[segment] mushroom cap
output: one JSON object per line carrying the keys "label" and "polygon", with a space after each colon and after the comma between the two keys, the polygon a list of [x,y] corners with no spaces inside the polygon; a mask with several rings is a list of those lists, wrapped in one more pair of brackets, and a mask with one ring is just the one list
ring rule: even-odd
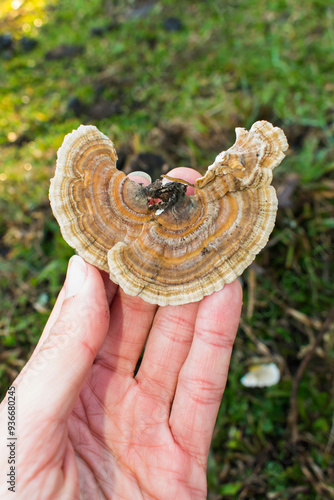
{"label": "mushroom cap", "polygon": [[251,263],[267,242],[275,223],[277,208],[276,190],[270,186],[273,168],[281,162],[288,147],[286,138],[282,130],[265,121],[258,121],[248,130],[236,128],[236,142],[230,149],[219,154],[204,176],[195,181],[195,195],[186,195],[186,185],[178,182],[165,183],[157,181],[147,186],[136,183],[116,168],[117,155],[112,142],[94,126],[82,126],[66,136],[59,151],[55,176],[51,181],[50,194],[51,206],[65,240],[88,262],[109,273],[111,279],[130,295],[138,295],[148,302],[160,305],[174,305],[197,301],[235,280]]}
{"label": "mushroom cap", "polygon": [[255,365],[251,366],[250,369],[240,380],[243,386],[252,388],[257,387],[269,387],[277,384],[280,380],[281,376],[280,371],[278,367],[275,363],[265,364]]}

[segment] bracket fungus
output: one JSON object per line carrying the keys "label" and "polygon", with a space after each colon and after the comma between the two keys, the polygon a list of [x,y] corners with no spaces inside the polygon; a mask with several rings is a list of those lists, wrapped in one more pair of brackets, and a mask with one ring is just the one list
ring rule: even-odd
{"label": "bracket fungus", "polygon": [[156,181],[148,186],[136,183],[116,168],[117,154],[110,139],[93,126],[82,126],[66,136],[59,151],[55,176],[51,181],[50,194],[51,206],[65,240],[86,261],[109,273],[111,280],[120,285],[127,294],[140,296],[148,302],[160,305],[174,305],[197,301],[236,279],[251,264],[255,257],[266,244],[274,226],[277,209],[276,191],[271,185],[273,168],[281,162],[288,147],[286,138],[282,130],[265,121],[257,121],[250,129],[236,128],[236,143],[225,152],[220,153],[205,175],[195,181],[195,194],[187,196],[185,183]]}

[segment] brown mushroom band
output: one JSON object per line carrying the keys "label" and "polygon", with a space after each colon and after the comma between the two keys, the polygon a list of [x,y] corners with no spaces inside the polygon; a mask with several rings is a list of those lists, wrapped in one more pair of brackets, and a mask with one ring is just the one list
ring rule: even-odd
{"label": "brown mushroom band", "polygon": [[277,201],[275,189],[271,186],[272,171],[284,158],[288,143],[282,130],[265,121],[258,121],[249,130],[236,128],[236,142],[228,151],[219,154],[204,176],[195,182],[195,194],[187,196],[185,186],[177,182],[164,183],[157,181],[148,186],[137,184],[116,168],[117,154],[111,141],[94,126],[81,126],[66,137],[59,151],[55,176],[51,181],[50,194],[51,206],[65,240],[84,260],[110,273],[110,279],[117,283],[130,295],[137,295],[149,302],[160,305],[182,304],[199,300],[236,279],[251,263],[267,242],[275,224]]}

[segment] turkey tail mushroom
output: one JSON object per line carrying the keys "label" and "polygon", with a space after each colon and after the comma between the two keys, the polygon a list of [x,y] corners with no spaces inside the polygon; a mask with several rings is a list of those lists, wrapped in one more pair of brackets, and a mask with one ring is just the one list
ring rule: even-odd
{"label": "turkey tail mushroom", "polygon": [[94,126],[82,126],[66,136],[59,151],[55,177],[51,180],[50,199],[53,212],[60,226],[64,239],[88,262],[108,272],[111,279],[130,295],[137,295],[149,302],[160,305],[174,305],[197,301],[236,279],[251,263],[267,242],[275,223],[277,208],[276,190],[271,186],[273,168],[281,162],[288,147],[286,138],[282,130],[265,121],[258,121],[249,130],[236,128],[236,143],[225,152],[219,154],[204,176],[195,181],[195,194],[186,195],[186,185],[176,182],[164,183],[156,181],[148,186],[135,182],[116,168],[117,154],[111,141]]}

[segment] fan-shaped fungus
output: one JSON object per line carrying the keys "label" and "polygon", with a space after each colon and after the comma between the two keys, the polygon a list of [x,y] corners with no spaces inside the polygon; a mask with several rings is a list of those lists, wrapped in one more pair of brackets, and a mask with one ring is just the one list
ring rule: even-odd
{"label": "fan-shaped fungus", "polygon": [[117,155],[112,142],[94,126],[82,126],[66,136],[59,151],[56,172],[50,186],[50,199],[53,212],[60,226],[63,237],[86,261],[108,272],[112,281],[119,284],[126,293],[139,296],[149,302],[161,305],[190,303],[223,288],[224,284],[232,282],[246,269],[265,245],[274,226],[277,209],[276,191],[271,185],[272,171],[284,158],[288,143],[282,130],[265,121],[258,121],[248,130],[236,128],[236,142],[230,149],[218,155],[203,177],[196,180],[194,195],[186,196],[186,185],[178,182],[166,183],[158,180],[147,186],[136,183],[116,168]]}

